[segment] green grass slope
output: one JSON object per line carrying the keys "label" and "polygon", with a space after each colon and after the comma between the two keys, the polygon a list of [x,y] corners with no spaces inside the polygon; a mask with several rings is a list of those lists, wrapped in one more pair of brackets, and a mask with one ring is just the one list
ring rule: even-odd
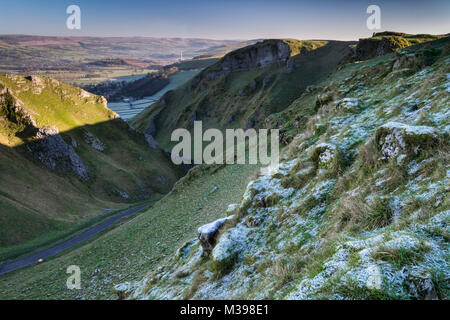
{"label": "green grass slope", "polygon": [[[156,269],[173,251],[190,238],[197,228],[207,222],[218,218],[224,215],[228,204],[239,201],[250,176],[259,168],[251,165],[231,165],[226,167],[197,167],[177,183],[173,191],[143,213],[122,225],[83,246],[38,265],[0,276],[0,299],[115,299],[113,284],[137,279],[142,277],[150,270]],[[81,290],[68,290],[66,286],[67,277],[66,268],[74,264],[80,266],[82,274]]]}
{"label": "green grass slope", "polygon": [[[249,183],[234,217],[221,232],[209,257],[204,257],[201,243],[194,234],[164,265],[140,281],[122,284],[117,287],[122,297],[143,299],[450,299],[450,246],[449,242],[450,196],[450,143],[450,37],[441,39],[413,46],[363,62],[347,64],[294,102],[289,108],[274,117],[286,124],[286,134],[292,134],[291,142],[285,151],[278,170],[261,175]],[[309,114],[302,126],[296,124],[305,114],[305,108]]]}
{"label": "green grass slope", "polygon": [[[106,107],[103,98],[64,84],[50,78],[28,77],[13,75],[0,75],[0,191],[0,201],[2,210],[0,217],[0,247],[11,252],[11,245],[22,245],[26,242],[41,237],[49,240],[49,234],[60,235],[63,231],[90,220],[107,208],[123,207],[128,203],[150,199],[157,199],[170,190],[173,184],[182,174],[181,170],[173,166],[170,161],[161,151],[151,149],[142,135],[133,130],[113,112]],[[88,169],[87,178],[82,180],[70,170],[50,169],[32,155],[27,148],[40,140],[34,135],[37,129],[49,126],[56,127],[65,144],[70,146]]]}

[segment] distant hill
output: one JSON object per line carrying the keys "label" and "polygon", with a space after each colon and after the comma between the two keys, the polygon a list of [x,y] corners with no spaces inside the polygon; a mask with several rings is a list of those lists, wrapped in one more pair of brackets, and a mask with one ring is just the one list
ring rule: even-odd
{"label": "distant hill", "polygon": [[181,51],[185,58],[206,54],[211,55],[222,55],[230,51],[254,42],[253,41],[217,40],[186,38],[163,38],[141,37],[60,37],[17,35],[0,35],[0,72],[4,72],[31,73],[39,71],[55,71],[60,70],[85,72],[86,64],[107,64],[116,63],[122,61],[134,65],[130,61],[140,62],[141,66],[164,65],[176,62],[179,58]]}
{"label": "distant hill", "polygon": [[105,58],[107,59],[103,59],[94,61],[87,63],[88,66],[97,66],[101,67],[114,66],[120,66],[131,65],[133,64],[124,59],[116,58]]}

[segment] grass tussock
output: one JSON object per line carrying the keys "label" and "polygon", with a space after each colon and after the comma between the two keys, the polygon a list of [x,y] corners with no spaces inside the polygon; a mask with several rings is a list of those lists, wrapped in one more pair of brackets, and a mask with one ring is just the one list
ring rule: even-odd
{"label": "grass tussock", "polygon": [[186,300],[191,299],[195,294],[199,287],[209,279],[205,276],[205,274],[204,270],[199,270],[194,277],[190,286],[190,287],[187,288],[183,294],[183,299]]}
{"label": "grass tussock", "polygon": [[357,232],[365,230],[371,230],[389,225],[392,221],[393,212],[389,204],[390,198],[378,197],[370,201],[368,201],[360,196],[354,196],[350,195],[343,198],[336,206],[332,212],[332,220],[335,231],[340,232],[345,231]]}
{"label": "grass tussock", "polygon": [[422,261],[424,254],[430,250],[427,246],[421,243],[419,247],[413,250],[409,249],[399,248],[389,248],[384,246],[380,247],[377,251],[372,254],[373,259],[382,260],[388,262],[394,265],[398,268],[402,268],[404,266],[418,263],[418,262]]}

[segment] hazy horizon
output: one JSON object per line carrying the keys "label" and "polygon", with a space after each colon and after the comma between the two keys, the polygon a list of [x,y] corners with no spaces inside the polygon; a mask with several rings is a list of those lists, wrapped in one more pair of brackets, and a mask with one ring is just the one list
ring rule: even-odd
{"label": "hazy horizon", "polygon": [[[226,2],[198,0],[189,2],[177,0],[167,1],[152,1],[130,0],[125,7],[123,2],[115,0],[107,1],[66,1],[48,0],[37,3],[24,0],[18,0],[11,3],[0,0],[0,35],[23,35],[77,37],[142,37],[165,38],[191,38],[225,40],[243,40],[267,38],[276,38],[354,40],[369,36],[374,32],[389,31],[412,33],[447,34],[450,28],[448,16],[450,12],[450,2],[445,0],[415,1],[365,1],[347,0],[339,2],[333,1],[301,1],[281,0],[275,3],[271,2],[250,0],[244,1],[230,0]],[[68,30],[65,24],[67,18],[66,9],[71,3],[81,7],[81,30]],[[377,30],[369,30],[366,26],[367,15],[366,10],[371,3],[381,7],[381,28]]]}
{"label": "hazy horizon", "polygon": [[[359,38],[342,40],[343,39],[319,38],[303,38],[281,37],[260,38],[238,39],[229,38],[225,39],[210,38],[198,37],[175,37],[153,36],[114,36],[82,35],[55,35],[33,34],[15,33],[1,34],[0,32],[0,36],[22,36],[39,37],[72,38],[130,38],[167,39],[196,39],[200,40],[223,41],[253,41],[257,40],[278,39],[284,39],[307,40],[319,40],[342,41],[358,41]],[[396,32],[408,34],[415,34],[410,32],[406,32],[402,30],[377,30],[376,33],[381,32]],[[436,33],[430,35],[444,35],[449,33]]]}

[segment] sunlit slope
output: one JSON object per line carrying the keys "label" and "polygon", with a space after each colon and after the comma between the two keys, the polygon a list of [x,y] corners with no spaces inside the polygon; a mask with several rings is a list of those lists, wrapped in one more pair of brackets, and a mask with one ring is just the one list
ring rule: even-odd
{"label": "sunlit slope", "polygon": [[[11,74],[0,74],[0,86],[6,88],[1,91],[8,90],[24,104],[26,110],[36,123],[37,127],[50,126],[56,126],[60,132],[67,131],[85,125],[91,125],[112,120],[118,116],[106,107],[106,100],[100,96],[93,95],[85,91],[50,78],[31,76],[27,77]],[[11,142],[7,145],[14,145],[14,142],[21,143],[10,134]],[[3,135],[8,134],[4,130]]]}

